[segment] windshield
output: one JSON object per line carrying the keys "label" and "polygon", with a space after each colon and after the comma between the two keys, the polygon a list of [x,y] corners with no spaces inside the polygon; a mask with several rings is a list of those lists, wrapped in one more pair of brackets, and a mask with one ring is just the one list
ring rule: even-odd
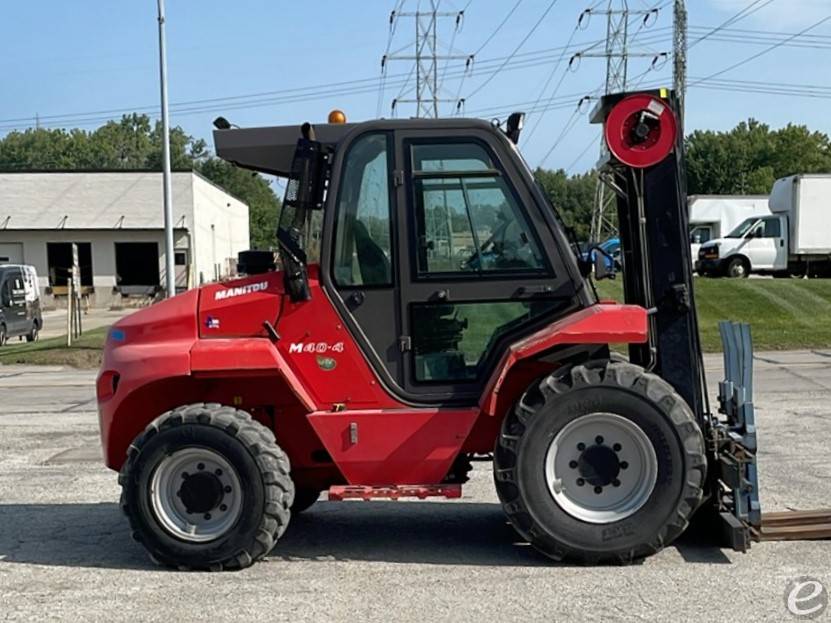
{"label": "windshield", "polygon": [[731,232],[725,237],[730,238],[743,238],[760,219],[752,217],[747,219],[740,224]]}

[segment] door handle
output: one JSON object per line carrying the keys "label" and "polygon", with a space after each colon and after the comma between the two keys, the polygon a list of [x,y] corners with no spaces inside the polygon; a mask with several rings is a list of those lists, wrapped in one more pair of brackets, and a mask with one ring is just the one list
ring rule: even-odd
{"label": "door handle", "polygon": [[430,298],[434,300],[445,301],[450,300],[450,295],[449,290],[445,289],[435,291]]}

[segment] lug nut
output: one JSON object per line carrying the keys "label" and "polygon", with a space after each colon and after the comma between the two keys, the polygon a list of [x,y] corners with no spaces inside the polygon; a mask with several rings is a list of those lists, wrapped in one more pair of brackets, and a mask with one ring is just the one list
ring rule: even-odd
{"label": "lug nut", "polygon": [[623,460],[620,464],[620,468],[624,470],[628,468],[629,465],[628,462],[624,461]]}
{"label": "lug nut", "polygon": [[622,448],[621,444],[617,443],[616,442],[613,446],[613,450],[616,452],[619,452]]}
{"label": "lug nut", "polygon": [[582,487],[585,483],[584,479],[580,478],[578,478],[576,482],[577,486],[581,486]]}
{"label": "lug nut", "polygon": [[569,462],[569,467],[572,469],[576,469],[578,466],[578,462],[573,460]]}
{"label": "lug nut", "polygon": [[211,518],[211,514],[209,513],[205,513],[204,515],[204,519],[206,520],[210,520]]}
{"label": "lug nut", "polygon": [[584,451],[586,447],[584,443],[581,442],[577,444],[577,447],[578,451]]}
{"label": "lug nut", "polygon": [[232,488],[228,485],[226,485],[224,489],[224,492],[227,493],[231,493]]}
{"label": "lug nut", "polygon": [[220,511],[224,511],[223,512],[227,510],[227,505],[223,504],[221,504],[219,508],[220,508]]}
{"label": "lug nut", "polygon": [[222,471],[221,469],[217,468],[215,471],[215,475],[217,476],[221,476],[223,472]]}
{"label": "lug nut", "polygon": [[615,479],[612,484],[613,484],[614,487],[619,487],[621,484],[619,480],[617,479]]}
{"label": "lug nut", "polygon": [[602,436],[598,435],[595,439],[596,444],[601,445],[603,444],[604,440],[604,439]]}
{"label": "lug nut", "polygon": [[595,494],[601,494],[603,490],[603,487],[599,486],[595,486],[594,489]]}
{"label": "lug nut", "polygon": [[205,469],[205,467],[204,463],[200,463],[197,465],[197,469],[200,470],[200,471]]}

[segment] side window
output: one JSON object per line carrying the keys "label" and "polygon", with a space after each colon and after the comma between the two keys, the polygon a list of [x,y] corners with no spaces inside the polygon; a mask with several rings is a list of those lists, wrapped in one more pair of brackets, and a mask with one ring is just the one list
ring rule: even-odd
{"label": "side window", "polygon": [[768,238],[777,238],[781,237],[781,221],[777,218],[768,218],[763,220],[763,237]]}
{"label": "side window", "polygon": [[473,381],[481,374],[483,361],[495,342],[508,332],[551,310],[557,304],[551,300],[529,301],[468,302],[455,304],[439,303],[421,303],[411,305],[415,375],[416,382]]}
{"label": "side window", "polygon": [[485,149],[479,143],[446,143],[414,144],[411,148],[412,174],[414,179],[417,246],[417,271],[420,276],[452,273],[545,272],[545,266],[537,241],[511,190]]}
{"label": "side window", "polygon": [[357,140],[350,149],[346,156],[337,208],[334,255],[334,281],[341,286],[373,286],[392,285],[391,258],[389,173],[388,158],[388,135],[379,133],[367,135]]}

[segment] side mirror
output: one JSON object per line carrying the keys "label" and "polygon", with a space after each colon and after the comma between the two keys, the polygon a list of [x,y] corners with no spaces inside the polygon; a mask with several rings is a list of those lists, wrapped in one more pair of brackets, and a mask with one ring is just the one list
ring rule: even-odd
{"label": "side mirror", "polygon": [[594,256],[594,276],[597,281],[608,278],[613,280],[616,276],[614,261],[609,262],[608,257],[601,252],[595,249]]}

